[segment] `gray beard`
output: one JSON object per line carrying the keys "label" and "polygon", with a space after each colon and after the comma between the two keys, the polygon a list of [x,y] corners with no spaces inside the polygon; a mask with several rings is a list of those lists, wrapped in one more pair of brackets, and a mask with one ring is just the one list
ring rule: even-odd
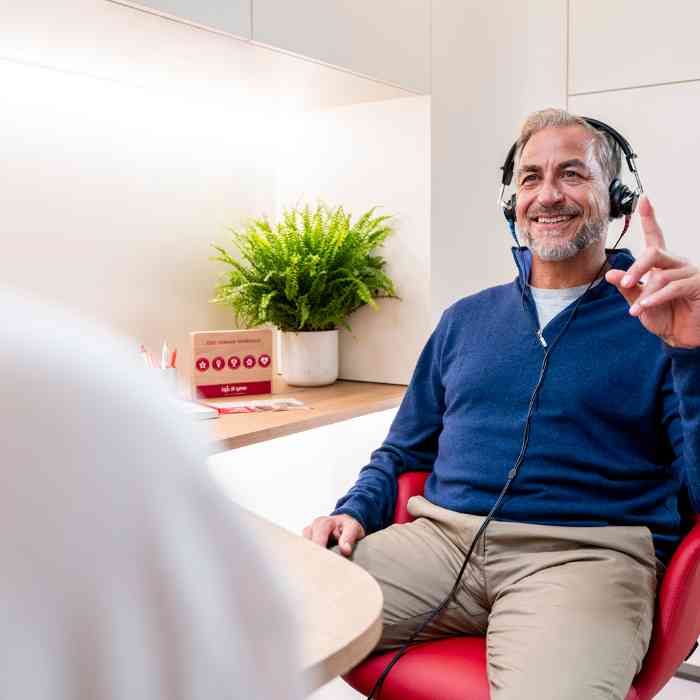
{"label": "gray beard", "polygon": [[544,261],[559,261],[569,259],[603,239],[607,231],[607,222],[599,220],[592,220],[585,223],[574,238],[563,243],[552,243],[546,237],[535,240],[530,235],[529,227],[524,233],[529,247],[533,254]]}

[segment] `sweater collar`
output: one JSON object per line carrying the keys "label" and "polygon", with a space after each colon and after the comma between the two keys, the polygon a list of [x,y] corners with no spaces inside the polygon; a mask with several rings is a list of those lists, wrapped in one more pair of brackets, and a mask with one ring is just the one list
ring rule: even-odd
{"label": "sweater collar", "polygon": [[[529,280],[532,264],[532,254],[529,248],[523,246],[519,247],[512,246],[511,250],[518,272],[518,281],[521,288],[528,288]],[[626,249],[606,249],[611,269],[627,270],[633,264],[634,260],[630,250]],[[599,286],[605,285],[612,286],[603,279],[603,283]]]}

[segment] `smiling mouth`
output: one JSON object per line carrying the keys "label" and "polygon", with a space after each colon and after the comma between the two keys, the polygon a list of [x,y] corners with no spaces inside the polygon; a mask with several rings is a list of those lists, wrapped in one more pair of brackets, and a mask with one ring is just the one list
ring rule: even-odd
{"label": "smiling mouth", "polygon": [[540,224],[553,225],[567,222],[576,217],[576,215],[560,215],[556,216],[540,216],[534,217],[530,220]]}

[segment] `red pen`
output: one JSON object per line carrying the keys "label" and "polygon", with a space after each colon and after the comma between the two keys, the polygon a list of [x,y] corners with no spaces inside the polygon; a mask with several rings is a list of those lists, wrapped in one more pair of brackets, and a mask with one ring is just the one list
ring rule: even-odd
{"label": "red pen", "polygon": [[175,368],[176,365],[175,365],[177,353],[176,347],[173,351],[171,356],[170,367]]}

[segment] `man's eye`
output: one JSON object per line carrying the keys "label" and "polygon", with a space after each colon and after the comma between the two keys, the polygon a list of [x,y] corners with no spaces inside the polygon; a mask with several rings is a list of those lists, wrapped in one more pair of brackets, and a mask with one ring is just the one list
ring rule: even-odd
{"label": "man's eye", "polygon": [[534,181],[536,179],[536,175],[532,174],[522,177],[521,184],[525,184],[525,183]]}
{"label": "man's eye", "polygon": [[564,175],[566,178],[573,179],[571,178],[576,179],[581,177],[579,173],[575,171],[571,170],[566,170],[568,171],[564,171]]}

